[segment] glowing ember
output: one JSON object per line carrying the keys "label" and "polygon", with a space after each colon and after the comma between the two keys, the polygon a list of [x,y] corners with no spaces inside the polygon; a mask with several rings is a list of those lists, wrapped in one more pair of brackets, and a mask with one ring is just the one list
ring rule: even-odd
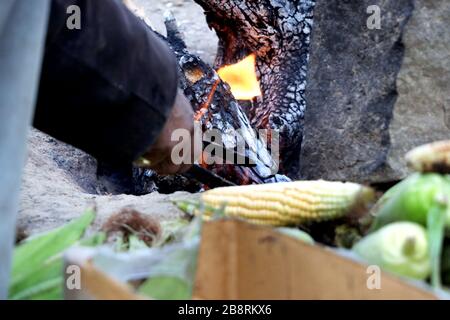
{"label": "glowing ember", "polygon": [[218,73],[221,79],[226,82],[230,85],[233,96],[238,100],[251,100],[255,97],[262,95],[259,82],[256,75],[256,56],[252,54],[236,64],[224,67],[219,70]]}

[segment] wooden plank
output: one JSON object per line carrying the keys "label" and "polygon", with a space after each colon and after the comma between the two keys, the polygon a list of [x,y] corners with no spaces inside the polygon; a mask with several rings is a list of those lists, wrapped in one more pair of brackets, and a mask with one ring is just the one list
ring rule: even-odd
{"label": "wooden plank", "polygon": [[237,221],[225,220],[217,222],[205,224],[201,243],[194,296],[201,299],[338,299],[342,300],[361,299],[438,299],[432,293],[407,283],[396,277],[383,273],[381,274],[381,289],[370,290],[367,285],[368,276],[367,266],[348,259],[322,247],[309,245],[278,233],[269,228],[264,228]]}

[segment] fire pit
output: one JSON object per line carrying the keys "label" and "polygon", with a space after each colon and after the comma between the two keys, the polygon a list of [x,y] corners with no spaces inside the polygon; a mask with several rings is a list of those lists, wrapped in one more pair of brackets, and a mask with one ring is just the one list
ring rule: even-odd
{"label": "fire pit", "polygon": [[280,135],[280,171],[294,177],[298,174],[299,157],[303,134],[303,120],[306,108],[305,95],[307,67],[315,1],[309,0],[286,1],[280,0],[264,0],[260,1],[240,0],[194,0],[204,8],[209,26],[216,30],[219,40],[219,49],[215,64],[216,69],[235,63],[250,55],[254,55],[257,69],[257,76],[260,81],[262,94],[255,97],[251,102],[242,104],[250,119],[252,126],[257,129],[265,129],[278,131]]}

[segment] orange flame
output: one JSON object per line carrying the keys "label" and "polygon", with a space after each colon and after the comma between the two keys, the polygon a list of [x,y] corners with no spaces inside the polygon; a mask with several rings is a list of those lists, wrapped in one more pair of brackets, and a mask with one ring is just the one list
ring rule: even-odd
{"label": "orange flame", "polygon": [[251,100],[255,97],[262,95],[259,82],[256,75],[256,55],[252,54],[243,60],[234,65],[226,66],[217,71],[222,80],[230,85],[233,96],[238,100]]}

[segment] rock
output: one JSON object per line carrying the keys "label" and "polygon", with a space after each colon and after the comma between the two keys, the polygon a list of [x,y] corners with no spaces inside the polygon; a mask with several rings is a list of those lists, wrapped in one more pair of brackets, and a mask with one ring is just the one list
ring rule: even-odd
{"label": "rock", "polygon": [[99,227],[108,217],[126,207],[130,207],[144,214],[149,214],[159,220],[167,220],[179,217],[183,214],[171,202],[176,199],[184,199],[194,197],[187,193],[178,193],[171,195],[163,195],[156,193],[143,196],[138,196],[121,194],[117,195],[107,194],[107,188],[97,176],[97,164],[95,159],[83,152],[71,146],[58,141],[38,131],[33,129],[29,138],[29,153],[23,177],[18,226],[22,233],[30,235],[57,227],[79,216],[89,207],[96,206],[98,214],[95,227]]}
{"label": "rock", "polygon": [[[316,6],[307,92],[308,107],[305,118],[305,134],[301,158],[300,176],[307,179],[352,180],[362,182],[388,182],[403,178],[408,173],[402,156],[406,151],[425,142],[448,138],[450,134],[449,126],[450,68],[449,64],[450,38],[449,18],[450,4],[447,0],[428,1],[424,0],[370,0],[354,1],[318,0]],[[381,30],[370,30],[367,26],[367,8],[371,5],[378,5],[381,9]]]}
{"label": "rock", "polygon": [[401,177],[407,174],[406,165],[403,157],[406,152],[419,145],[439,140],[450,138],[450,2],[446,0],[435,0],[431,1],[421,0],[416,2],[414,13],[406,27],[403,38],[405,49],[405,55],[402,68],[397,79],[397,85],[399,96],[394,111],[394,116],[390,127],[391,147],[388,157],[388,165]]}

